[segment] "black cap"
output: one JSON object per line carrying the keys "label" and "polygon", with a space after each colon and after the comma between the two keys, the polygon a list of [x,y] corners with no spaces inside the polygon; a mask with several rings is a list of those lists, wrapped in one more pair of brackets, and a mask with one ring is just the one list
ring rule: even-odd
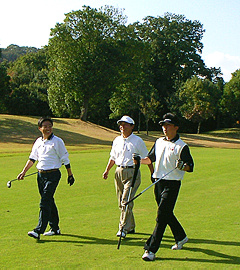
{"label": "black cap", "polygon": [[45,121],[49,121],[53,126],[53,122],[51,118],[49,117],[41,117],[38,122],[38,127],[42,127],[42,123]]}
{"label": "black cap", "polygon": [[163,117],[163,121],[162,119],[159,123],[160,125],[164,125],[164,123],[168,123],[173,124],[177,126],[179,126],[178,118],[176,117],[177,116],[171,113],[166,113]]}

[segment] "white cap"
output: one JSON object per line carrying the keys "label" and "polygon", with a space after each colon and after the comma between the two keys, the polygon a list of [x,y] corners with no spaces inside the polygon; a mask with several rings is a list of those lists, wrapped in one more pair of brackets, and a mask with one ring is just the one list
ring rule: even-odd
{"label": "white cap", "polygon": [[126,115],[124,115],[124,117],[123,115],[121,119],[117,121],[117,124],[119,124],[119,122],[125,122],[131,124],[135,125],[133,124],[135,124],[134,120],[130,117]]}

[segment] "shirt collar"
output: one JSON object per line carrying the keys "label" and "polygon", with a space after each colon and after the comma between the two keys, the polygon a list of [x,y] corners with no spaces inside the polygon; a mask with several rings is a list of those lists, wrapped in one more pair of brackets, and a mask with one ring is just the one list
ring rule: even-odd
{"label": "shirt collar", "polygon": [[179,138],[179,134],[177,134],[173,139],[169,140],[166,139],[168,138],[164,137],[164,140],[168,141],[172,142],[176,142]]}
{"label": "shirt collar", "polygon": [[121,135],[124,140],[125,140],[129,139],[133,134],[132,132],[128,137],[124,138],[126,137],[123,137],[122,133]]}
{"label": "shirt collar", "polygon": [[[51,140],[54,136],[54,134],[52,132],[47,139],[47,140]],[[43,141],[43,137],[42,135],[42,139]]]}

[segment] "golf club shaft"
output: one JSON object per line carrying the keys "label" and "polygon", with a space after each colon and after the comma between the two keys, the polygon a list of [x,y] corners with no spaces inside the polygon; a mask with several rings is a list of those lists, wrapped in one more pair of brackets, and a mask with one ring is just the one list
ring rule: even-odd
{"label": "golf club shaft", "polygon": [[[35,174],[39,172],[38,171],[33,173],[32,173],[24,176],[24,178]],[[10,182],[12,182],[20,179],[17,178],[12,180],[8,181]]]}
{"label": "golf club shaft", "polygon": [[160,178],[145,189],[141,192],[128,201],[125,205],[125,206],[127,205],[141,195],[146,191],[151,188],[151,187],[157,183],[173,171],[178,167],[176,167],[170,171],[161,178]]}

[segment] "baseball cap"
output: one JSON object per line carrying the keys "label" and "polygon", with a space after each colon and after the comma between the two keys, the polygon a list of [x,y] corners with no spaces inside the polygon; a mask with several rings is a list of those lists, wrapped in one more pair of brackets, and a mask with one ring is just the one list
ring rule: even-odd
{"label": "baseball cap", "polygon": [[124,117],[123,115],[121,119],[117,121],[117,125],[118,124],[121,122],[125,122],[131,124],[135,125],[133,124],[135,124],[134,120],[130,117],[126,115],[124,115]]}
{"label": "baseball cap", "polygon": [[178,119],[174,114],[170,113],[166,113],[163,117],[163,121],[162,119],[159,123],[160,125],[164,125],[164,123],[169,123],[177,126],[179,125],[178,120]]}

